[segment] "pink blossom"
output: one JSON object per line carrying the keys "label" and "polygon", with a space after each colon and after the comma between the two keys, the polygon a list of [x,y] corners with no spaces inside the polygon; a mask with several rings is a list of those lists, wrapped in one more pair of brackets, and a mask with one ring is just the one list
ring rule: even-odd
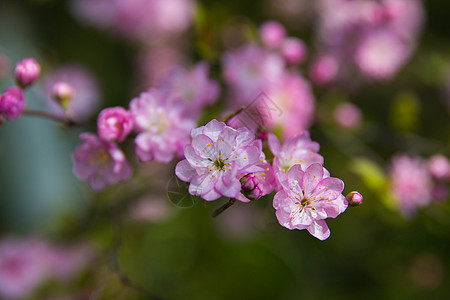
{"label": "pink blossom", "polygon": [[268,138],[269,148],[274,155],[273,164],[274,171],[276,174],[280,171],[287,173],[292,166],[299,164],[303,171],[312,164],[316,163],[323,164],[323,157],[317,153],[320,147],[318,143],[311,141],[310,136],[308,131],[304,131],[302,134],[298,134],[293,136],[287,140],[281,146],[278,139],[274,134],[270,133]]}
{"label": "pink blossom", "polygon": [[272,167],[265,158],[265,154],[262,151],[262,144],[261,140],[256,140],[254,144],[261,152],[259,159],[255,164],[250,165],[241,172],[246,176],[241,177],[240,181],[242,185],[241,186],[241,191],[236,198],[238,200],[243,202],[247,202],[251,199],[258,199],[263,196],[270,194],[274,189],[276,184],[275,181],[275,175]]}
{"label": "pink blossom", "polygon": [[197,116],[202,109],[207,105],[213,104],[217,99],[219,95],[219,84],[215,81],[209,79],[209,67],[207,63],[203,62],[198,64],[191,70],[187,70],[180,67],[173,70],[166,78],[162,80],[160,88],[165,91],[180,97],[188,103],[187,110],[188,108],[188,113]]}
{"label": "pink blossom", "polygon": [[406,216],[411,216],[415,214],[416,209],[428,205],[432,199],[432,191],[433,185],[431,177],[428,171],[426,162],[418,157],[412,157],[405,155],[397,155],[392,160],[390,173],[391,187],[396,199],[399,210]]}
{"label": "pink blossom", "polygon": [[97,122],[98,134],[100,138],[111,141],[116,140],[122,142],[131,131],[133,128],[133,121],[131,113],[125,109],[121,107],[112,107],[104,109],[100,113]]}
{"label": "pink blossom", "polygon": [[281,112],[280,114],[266,114],[271,117],[266,118],[264,126],[272,127],[276,127],[282,130],[284,138],[289,138],[295,134],[299,134],[310,127],[314,117],[315,107],[315,99],[309,84],[300,74],[292,72],[286,72],[278,83],[273,86],[268,95],[271,101],[273,101]]}
{"label": "pink blossom", "polygon": [[41,69],[40,66],[35,59],[31,58],[26,58],[21,61],[22,62],[17,63],[14,73],[15,79],[17,83],[20,87],[24,88],[32,84],[37,78],[40,74]]}
{"label": "pink blossom", "polygon": [[260,36],[263,43],[266,47],[271,48],[276,48],[280,46],[284,39],[286,35],[286,31],[283,25],[278,22],[274,21],[267,21],[261,26],[260,31]]}
{"label": "pink blossom", "polygon": [[65,82],[56,82],[53,86],[53,97],[64,107],[69,105],[71,100],[75,97],[76,93],[76,92],[72,85],[69,84]]}
{"label": "pink blossom", "polygon": [[[66,65],[51,72],[45,77],[41,89],[42,96],[51,111],[62,116],[68,115],[75,120],[83,120],[89,117],[99,108],[100,102],[100,93],[97,81],[91,72],[82,66],[74,65]],[[72,86],[75,92],[74,96],[70,101],[65,109],[54,99],[54,85],[59,82],[64,82]]]}
{"label": "pink blossom", "polygon": [[431,175],[438,179],[446,180],[450,180],[450,163],[448,159],[444,155],[440,154],[436,154],[431,157],[428,162],[428,169]]}
{"label": "pink blossom", "polygon": [[115,143],[104,140],[93,134],[87,133],[84,133],[79,136],[84,143],[77,147],[72,155],[73,167],[73,172],[79,179],[88,181],[93,190],[102,190],[108,185],[116,184],[120,181],[129,178],[131,175],[131,168],[126,159],[124,154]]}
{"label": "pink blossom", "polygon": [[[179,162],[176,167],[176,175],[183,181],[190,182],[189,191],[190,194],[199,196],[208,201],[216,200],[222,196],[233,198],[237,197],[241,190],[241,184],[239,179],[245,174],[245,170],[259,161],[261,154],[261,150],[255,143],[255,137],[253,132],[245,128],[235,129],[213,119],[207,125],[191,130],[192,143],[185,146],[184,152],[186,159]],[[247,199],[239,198],[240,201],[250,201]]]}
{"label": "pink blossom", "polygon": [[145,41],[150,36],[154,36],[178,34],[186,30],[192,21],[194,9],[194,2],[191,0],[72,0],[72,7],[75,14],[81,19],[99,27],[110,29],[128,38],[138,39]]}
{"label": "pink blossom", "polygon": [[46,280],[48,275],[46,266],[42,256],[46,247],[40,240],[34,239],[17,239],[9,238],[3,240],[0,244],[0,295],[9,299],[18,299],[26,296],[39,286],[42,282]]}
{"label": "pink blossom", "polygon": [[142,161],[148,161],[154,159],[161,162],[168,162],[177,156],[182,156],[184,146],[189,143],[189,132],[195,126],[195,122],[184,115],[186,110],[186,104],[181,98],[169,93],[164,93],[159,90],[153,89],[141,94],[138,98],[134,98],[130,103],[130,110],[134,120],[135,128],[139,133],[135,140],[137,154]]}
{"label": "pink blossom", "polygon": [[86,245],[82,244],[76,244],[72,245],[53,245],[49,247],[45,256],[48,271],[51,277],[59,280],[68,281],[78,274],[81,270],[87,266],[89,262],[93,257],[92,249]]}
{"label": "pink blossom", "polygon": [[361,122],[362,116],[361,110],[358,107],[351,103],[345,102],[347,103],[342,103],[338,105],[334,112],[334,118],[337,124],[338,124],[342,127],[347,128],[355,128],[359,126]]}
{"label": "pink blossom", "polygon": [[300,165],[294,165],[287,174],[283,172],[277,172],[277,178],[283,188],[274,196],[273,205],[276,210],[276,215],[278,220],[281,225],[289,229],[306,229],[315,237],[321,240],[327,239],[331,235],[325,220],[327,218],[335,218],[340,214],[346,210],[348,204],[342,193],[345,184],[340,179],[328,176],[321,164],[312,164],[304,172]]}
{"label": "pink blossom", "polygon": [[262,92],[267,91],[276,83],[280,80],[284,72],[285,64],[282,58],[277,54],[260,48],[251,44],[232,52],[226,53],[223,61],[225,80],[229,84],[232,91],[232,101],[236,107],[247,105]]}
{"label": "pink blossom", "polygon": [[301,40],[297,38],[286,38],[283,42],[281,47],[281,51],[282,55],[287,62],[293,64],[299,63],[301,62],[306,58],[307,50],[305,43]]}
{"label": "pink blossom", "polygon": [[339,64],[336,58],[330,55],[324,55],[317,58],[312,64],[310,68],[309,75],[311,79],[315,84],[320,85],[325,85],[329,83],[335,79],[338,74]]}
{"label": "pink blossom", "polygon": [[18,87],[13,86],[6,89],[0,98],[0,114],[1,114],[8,119],[13,120],[18,119],[21,115],[26,105],[23,93]]}
{"label": "pink blossom", "polygon": [[355,60],[362,72],[374,78],[381,79],[389,79],[394,76],[397,71],[406,61],[409,56],[410,48],[405,45],[397,36],[388,31],[381,31],[369,34],[362,38],[360,43],[356,49]]}

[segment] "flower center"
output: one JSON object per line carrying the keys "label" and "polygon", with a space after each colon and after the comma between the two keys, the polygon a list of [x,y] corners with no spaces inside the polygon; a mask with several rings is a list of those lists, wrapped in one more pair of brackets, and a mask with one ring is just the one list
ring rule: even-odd
{"label": "flower center", "polygon": [[305,198],[306,199],[302,199],[300,203],[303,207],[305,207],[309,205],[310,205],[310,201],[309,200]]}
{"label": "flower center", "polygon": [[220,158],[217,158],[214,162],[214,166],[220,169],[223,169],[225,165],[225,163],[224,159],[223,159],[219,157]]}

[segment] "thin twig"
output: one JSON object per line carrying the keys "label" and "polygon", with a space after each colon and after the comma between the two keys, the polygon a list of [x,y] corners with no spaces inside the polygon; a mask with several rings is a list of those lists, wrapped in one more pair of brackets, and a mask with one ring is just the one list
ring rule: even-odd
{"label": "thin twig", "polygon": [[247,106],[243,106],[241,107],[236,111],[230,114],[225,118],[224,123],[228,123],[231,119],[240,113],[247,108],[245,107]]}
{"label": "thin twig", "polygon": [[212,215],[212,217],[216,217],[222,213],[227,209],[233,205],[236,201],[237,200],[233,198],[229,198],[231,199],[226,203],[216,210],[214,212]]}
{"label": "thin twig", "polygon": [[64,125],[68,127],[76,127],[81,126],[79,127],[91,126],[88,124],[80,123],[66,117],[62,117],[58,115],[51,113],[43,111],[31,109],[26,109],[21,113],[24,115],[38,117],[51,120],[62,123]]}

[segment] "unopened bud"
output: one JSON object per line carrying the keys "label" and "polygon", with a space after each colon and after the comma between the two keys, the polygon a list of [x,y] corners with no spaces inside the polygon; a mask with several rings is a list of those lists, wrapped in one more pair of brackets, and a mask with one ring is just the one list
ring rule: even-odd
{"label": "unopened bud", "polygon": [[69,84],[65,82],[58,82],[54,84],[53,89],[53,96],[60,104],[65,110],[67,109],[71,101],[75,95],[75,89]]}
{"label": "unopened bud", "polygon": [[24,88],[32,84],[37,78],[40,74],[41,69],[37,61],[32,58],[26,58],[17,64],[14,73],[16,83],[22,88]]}
{"label": "unopened bud", "polygon": [[357,191],[353,191],[348,194],[347,194],[346,198],[348,202],[349,206],[357,206],[361,204],[363,200],[363,199],[362,195],[358,192]]}
{"label": "unopened bud", "polygon": [[22,113],[25,107],[25,101],[22,90],[17,87],[13,86],[6,89],[0,98],[0,113],[8,119],[13,120],[18,119]]}
{"label": "unopened bud", "polygon": [[258,186],[259,182],[257,178],[254,174],[249,174],[241,178],[241,185],[242,191],[245,196],[249,198],[255,199],[259,199],[262,196],[263,192],[259,185]]}

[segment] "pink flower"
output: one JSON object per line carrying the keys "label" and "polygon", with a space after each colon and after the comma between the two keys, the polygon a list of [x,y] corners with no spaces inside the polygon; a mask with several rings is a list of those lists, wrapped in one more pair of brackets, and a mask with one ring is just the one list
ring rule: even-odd
{"label": "pink flower", "polygon": [[334,118],[337,123],[338,124],[342,127],[347,128],[355,128],[359,126],[361,122],[362,116],[361,110],[356,106],[354,104],[350,103],[346,102],[348,103],[342,103],[338,105],[334,112]]}
{"label": "pink flower", "polygon": [[270,90],[271,87],[280,80],[284,72],[285,64],[283,60],[278,54],[270,52],[253,45],[248,45],[240,49],[226,54],[223,61],[225,80],[230,85],[232,92],[232,99],[236,107],[247,105],[262,92]]}
{"label": "pink flower", "polygon": [[142,161],[148,161],[154,159],[161,162],[169,162],[176,156],[182,156],[184,146],[189,143],[189,132],[195,126],[195,122],[191,119],[184,116],[186,108],[186,103],[181,99],[171,94],[163,93],[158,90],[153,89],[141,94],[138,98],[134,98],[130,103],[130,110],[134,119],[135,128],[139,133],[135,140],[137,154]]}
{"label": "pink flower", "polygon": [[406,61],[410,54],[410,47],[408,47],[394,34],[388,31],[381,31],[367,34],[361,41],[356,50],[355,60],[362,72],[374,78],[381,79],[391,79],[399,69]]}
{"label": "pink flower", "polygon": [[267,21],[261,26],[260,31],[260,36],[263,43],[266,47],[271,48],[276,48],[280,46],[284,39],[286,35],[286,31],[282,24],[278,22],[274,21]]}
{"label": "pink flower", "polygon": [[76,93],[76,92],[72,85],[69,84],[65,82],[56,82],[53,86],[53,96],[63,107],[68,107],[68,104],[69,106],[71,100],[75,97]]}
{"label": "pink flower", "polygon": [[24,88],[32,84],[37,78],[40,74],[41,68],[40,70],[40,66],[35,59],[31,58],[26,58],[21,61],[22,62],[17,63],[14,73],[15,79],[17,83],[20,87]]}
{"label": "pink flower", "polygon": [[[100,93],[98,83],[92,73],[83,67],[76,65],[67,65],[55,70],[47,75],[44,80],[41,91],[44,99],[50,110],[62,116],[68,115],[75,120],[81,120],[86,119],[92,115],[99,107],[100,103]],[[54,85],[59,82],[64,82],[72,86],[75,93],[73,97],[69,102],[67,107],[64,110],[61,105],[54,97]]]}
{"label": "pink flower", "polygon": [[100,113],[97,122],[98,134],[100,138],[111,141],[116,140],[122,142],[131,131],[133,128],[133,121],[131,113],[125,109],[121,107],[112,107],[104,109]]}
{"label": "pink flower", "polygon": [[[207,125],[191,130],[192,143],[185,146],[184,152],[186,159],[179,162],[176,167],[176,175],[183,181],[190,182],[189,191],[190,194],[199,196],[208,201],[216,200],[222,196],[233,198],[237,197],[241,190],[241,184],[239,179],[245,174],[245,170],[259,161],[261,155],[261,151],[255,143],[254,133],[245,128],[234,129],[216,120],[212,120]],[[247,199],[239,198],[240,201],[250,201]]]}
{"label": "pink flower", "polygon": [[0,114],[3,114],[3,116],[11,120],[15,120],[19,118],[23,111],[25,107],[25,101],[23,93],[18,87],[13,86],[6,89],[0,98]]}
{"label": "pink flower", "polygon": [[270,133],[268,139],[269,147],[274,155],[273,164],[274,171],[276,174],[280,171],[287,173],[292,166],[299,164],[303,171],[312,164],[316,163],[323,164],[323,157],[317,153],[320,147],[318,143],[311,141],[309,132],[305,131],[302,133],[289,138],[282,146],[274,134]]}
{"label": "pink flower", "polygon": [[86,267],[89,262],[93,257],[93,253],[91,248],[86,245],[80,244],[76,244],[69,246],[60,246],[52,245],[47,251],[45,259],[48,266],[48,270],[50,275],[56,279],[64,281],[68,281],[78,274],[82,269]]}
{"label": "pink flower", "polygon": [[285,60],[289,63],[294,64],[302,62],[306,57],[307,51],[307,49],[305,43],[301,40],[297,38],[286,38],[283,42],[281,48],[281,52]]}
{"label": "pink flower", "polygon": [[436,154],[431,157],[428,162],[428,169],[431,175],[438,179],[446,180],[450,180],[450,163],[448,159],[444,155],[440,154]]}
{"label": "pink flower", "polygon": [[300,74],[292,72],[286,72],[278,83],[272,87],[268,95],[269,95],[270,100],[274,102],[281,112],[280,114],[272,113],[266,115],[269,115],[264,125],[269,125],[269,127],[276,127],[282,130],[284,138],[289,138],[295,134],[299,134],[310,127],[314,117],[315,105],[315,99],[309,84]]}
{"label": "pink flower", "polygon": [[294,165],[287,174],[283,172],[276,173],[278,180],[281,184],[282,188],[275,196],[273,202],[273,206],[276,210],[276,215],[278,220],[281,225],[289,229],[306,229],[315,237],[321,240],[327,239],[331,235],[325,220],[327,218],[335,218],[340,214],[346,210],[348,204],[342,193],[345,184],[340,179],[328,176],[321,164],[312,164],[303,172],[300,165]]}
{"label": "pink flower", "polygon": [[84,133],[79,136],[84,143],[77,147],[72,155],[73,167],[73,172],[79,179],[88,181],[93,190],[101,190],[108,185],[117,184],[119,181],[127,179],[131,176],[131,168],[126,159],[124,154],[115,143],[100,139],[98,136],[88,133]]}
{"label": "pink flower", "polygon": [[407,217],[414,215],[416,209],[427,205],[431,202],[433,185],[431,177],[428,171],[426,162],[418,157],[410,157],[406,155],[397,155],[392,160],[390,173],[391,187],[393,192],[396,197],[398,208]]}
{"label": "pink flower", "polygon": [[172,93],[176,96],[178,96],[187,102],[188,113],[197,116],[202,109],[207,105],[213,104],[217,99],[219,95],[219,84],[215,81],[209,79],[209,67],[207,63],[203,62],[198,64],[191,70],[187,70],[180,67],[173,70],[161,83],[161,89],[167,92]]}
{"label": "pink flower", "polygon": [[192,21],[194,9],[194,1],[188,0],[72,0],[72,6],[75,14],[80,18],[102,28],[107,28],[117,32],[127,38],[139,39],[145,42],[149,36],[157,36],[175,34],[181,33],[186,30]]}
{"label": "pink flower", "polygon": [[315,84],[320,85],[325,85],[329,83],[335,79],[338,74],[339,64],[336,58],[330,55],[323,55],[316,59],[312,64],[310,68],[309,75],[311,79]]}
{"label": "pink flower", "polygon": [[10,299],[17,299],[25,297],[29,294],[43,282],[47,279],[48,271],[42,256],[46,247],[41,241],[33,239],[24,239],[22,240],[9,238],[3,240],[0,244],[0,296]]}

